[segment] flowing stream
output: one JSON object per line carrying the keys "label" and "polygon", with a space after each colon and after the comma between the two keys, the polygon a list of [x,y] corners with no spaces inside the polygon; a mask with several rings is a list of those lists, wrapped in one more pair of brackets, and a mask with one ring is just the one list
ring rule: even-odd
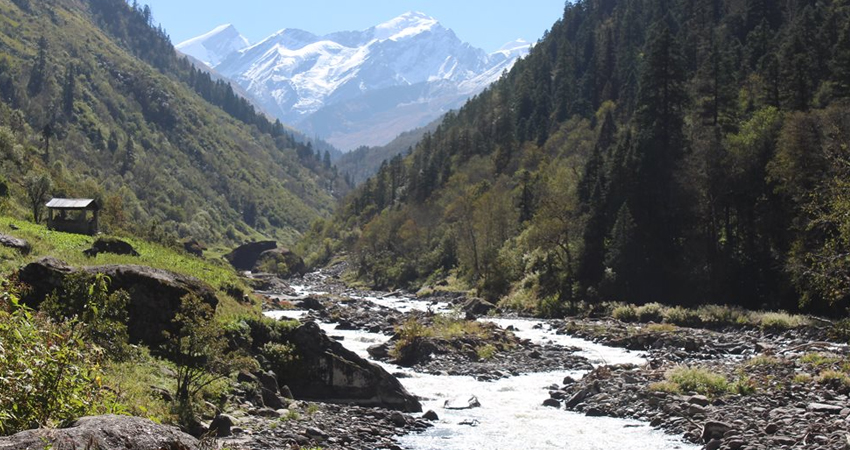
{"label": "flowing stream", "polygon": [[[587,417],[579,413],[542,406],[551,385],[560,385],[566,375],[578,379],[585,374],[581,371],[562,371],[534,373],[485,382],[466,376],[430,375],[372,360],[366,351],[369,346],[389,340],[387,336],[363,331],[335,330],[333,324],[320,324],[329,336],[342,338],[342,345],[359,355],[383,366],[388,372],[405,374],[400,380],[407,390],[422,399],[423,411],[433,410],[440,416],[435,426],[420,434],[409,434],[398,439],[403,447],[412,450],[462,450],[470,449],[493,450],[539,449],[610,450],[618,449],[641,450],[694,449],[698,447],[654,429],[639,421],[601,417]],[[512,326],[516,335],[540,344],[545,343],[582,348],[580,355],[588,358],[593,365],[626,363],[641,364],[645,362],[643,354],[597,344],[584,340],[556,334],[545,320],[504,319],[486,318],[503,327]],[[449,305],[431,303],[399,296],[359,297],[403,312],[414,310],[449,311]],[[472,395],[476,396],[482,405],[478,408],[459,410],[443,409],[446,400],[467,398]],[[304,311],[271,311],[266,316],[277,318],[301,318]],[[317,293],[308,286],[293,286],[299,294]]]}

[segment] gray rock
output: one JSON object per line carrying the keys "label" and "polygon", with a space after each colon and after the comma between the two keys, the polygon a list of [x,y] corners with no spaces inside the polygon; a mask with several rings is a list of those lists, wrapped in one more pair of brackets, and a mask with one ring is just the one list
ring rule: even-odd
{"label": "gray rock", "polygon": [[0,246],[10,248],[18,251],[24,255],[28,255],[31,250],[31,246],[26,240],[3,234],[0,234]]}
{"label": "gray rock", "polygon": [[258,241],[244,244],[236,248],[223,257],[237,270],[252,270],[255,266],[261,254],[265,251],[277,248],[277,241]]}
{"label": "gray rock", "polygon": [[543,406],[558,408],[560,408],[561,404],[560,403],[557,399],[552,398],[548,398],[543,401]]}
{"label": "gray rock", "polygon": [[385,359],[389,357],[389,342],[380,344],[376,344],[368,347],[367,350],[368,354],[373,358],[377,360],[381,360]]}
{"label": "gray rock", "polygon": [[703,426],[703,430],[701,436],[704,442],[708,442],[713,439],[722,439],[726,432],[731,431],[732,426],[726,423],[717,421],[707,421]]}
{"label": "gray rock", "polygon": [[443,404],[444,409],[457,410],[470,409],[482,406],[479,401],[475,395],[470,396],[462,397],[457,397],[453,399],[447,400]]}
{"label": "gray rock", "polygon": [[470,314],[474,316],[478,316],[485,315],[496,308],[496,305],[485,300],[478,298],[472,298],[463,303],[461,310],[465,313]]}
{"label": "gray rock", "polygon": [[279,381],[287,385],[296,398],[334,403],[351,403],[361,406],[373,406],[409,412],[421,412],[420,402],[404,388],[399,381],[381,367],[362,358],[327,336],[316,323],[311,321],[304,324],[292,331],[288,339],[299,351],[300,358],[291,375]]}
{"label": "gray rock", "polygon": [[430,421],[435,421],[439,420],[437,413],[432,410],[428,410],[428,411],[424,413],[422,417],[427,420]]}
{"label": "gray rock", "polygon": [[109,415],[84,417],[75,421],[68,427],[60,429],[44,429],[28,430],[9,437],[0,437],[0,449],[5,450],[35,448],[96,448],[102,450],[194,450],[199,448],[198,440],[174,427],[157,424],[149,420],[135,417]]}
{"label": "gray rock", "polygon": [[840,414],[843,408],[842,406],[833,405],[820,403],[811,403],[807,406],[806,410],[810,412],[824,413],[833,414]]}
{"label": "gray rock", "polygon": [[209,427],[209,431],[213,433],[218,437],[229,437],[232,433],[232,427],[234,423],[233,418],[227,415],[220,414],[214,418]]}
{"label": "gray rock", "polygon": [[407,425],[407,420],[404,415],[397,411],[395,411],[390,414],[390,421],[397,427],[402,427],[406,425]]}
{"label": "gray rock", "polygon": [[687,398],[687,402],[691,404],[693,404],[705,407],[709,405],[710,404],[710,400],[705,396],[701,395],[694,395]]}
{"label": "gray rock", "polygon": [[307,427],[305,430],[305,434],[310,437],[319,440],[326,440],[329,436],[327,433],[315,427]]}
{"label": "gray rock", "polygon": [[98,238],[92,245],[92,247],[82,252],[87,256],[94,257],[100,253],[108,253],[120,255],[140,256],[133,246],[127,242],[116,238]]}
{"label": "gray rock", "polygon": [[55,258],[46,257],[29,264],[19,271],[19,280],[31,287],[22,299],[28,306],[35,308],[52,292],[61,288],[67,275],[71,273],[80,271],[92,274],[105,274],[111,279],[109,291],[123,290],[129,293],[130,299],[127,307],[129,315],[128,331],[131,342],[140,342],[152,347],[157,347],[165,342],[164,331],[172,331],[172,321],[180,306],[182,297],[188,294],[196,295],[214,310],[218,303],[214,290],[207,284],[195,278],[145,266],[133,265],[111,265],[87,267],[80,269],[76,269]]}

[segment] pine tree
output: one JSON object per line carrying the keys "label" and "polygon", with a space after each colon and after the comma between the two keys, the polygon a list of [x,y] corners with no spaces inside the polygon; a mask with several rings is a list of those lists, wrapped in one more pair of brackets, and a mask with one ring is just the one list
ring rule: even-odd
{"label": "pine tree", "polygon": [[128,137],[125,147],[125,151],[124,156],[122,163],[121,170],[121,174],[123,175],[130,171],[134,166],[136,161],[136,157],[135,144],[132,137]]}
{"label": "pine tree", "polygon": [[63,112],[70,118],[74,111],[75,80],[75,76],[76,76],[74,64],[73,63],[68,65],[65,76],[65,80],[63,86]]}
{"label": "pine tree", "polygon": [[107,147],[109,151],[113,154],[117,151],[119,146],[118,139],[116,132],[113,129],[110,133],[108,140]]}
{"label": "pine tree", "polygon": [[48,41],[43,35],[38,42],[38,49],[37,56],[32,68],[28,84],[28,93],[30,97],[34,97],[41,93],[45,85],[47,74],[47,63]]}
{"label": "pine tree", "polygon": [[687,99],[683,61],[678,44],[666,22],[662,20],[656,23],[650,31],[645,51],[646,59],[641,73],[638,106],[634,122],[636,133],[634,148],[636,159],[636,184],[629,203],[636,224],[637,234],[647,250],[647,264],[641,266],[645,273],[636,289],[637,301],[649,301],[653,298],[665,297],[672,286],[671,273],[676,265],[677,243],[684,225],[683,208],[675,194],[677,190],[674,173],[683,154],[686,143],[683,133],[684,109]]}
{"label": "pine tree", "polygon": [[619,209],[607,244],[605,257],[606,277],[604,285],[605,293],[623,301],[634,301],[628,296],[634,292],[633,287],[639,284],[640,268],[643,264],[639,256],[637,229],[634,219],[626,203],[623,203]]}

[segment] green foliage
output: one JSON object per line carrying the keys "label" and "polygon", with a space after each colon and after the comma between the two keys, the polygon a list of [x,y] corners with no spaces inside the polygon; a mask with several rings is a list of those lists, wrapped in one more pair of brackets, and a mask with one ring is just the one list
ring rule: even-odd
{"label": "green foliage", "polygon": [[493,358],[497,353],[497,349],[494,345],[490,344],[485,345],[481,346],[476,349],[476,354],[480,360],[489,360]]}
{"label": "green foliage", "polygon": [[42,173],[29,172],[25,178],[24,183],[28,203],[31,209],[33,219],[35,223],[40,223],[44,206],[48,199],[50,190],[54,187],[48,174]]}
{"label": "green foliage", "polygon": [[[682,1],[654,3],[588,1],[569,4],[545,38],[501,79],[423,136],[409,156],[386,164],[344,203],[332,223],[308,237],[310,248],[326,262],[332,253],[353,252],[353,270],[359,279],[375,287],[418,286],[435,272],[455,272],[481,295],[523,308],[567,311],[579,303],[665,301],[689,307],[725,301],[749,309],[798,309],[827,313],[850,302],[850,283],[847,278],[850,206],[847,162],[849,54],[841,44],[850,40],[850,19],[843,3],[779,3],[757,18],[749,7],[716,9],[707,4]],[[687,325],[752,324],[754,319],[733,309],[708,309],[696,314],[678,309],[662,319]]]}
{"label": "green foliage", "polygon": [[19,305],[15,294],[4,287],[0,299],[0,435],[7,435],[32,427],[56,425],[62,421],[97,412],[102,404],[108,403],[109,393],[101,388],[102,372],[100,364],[104,358],[103,349],[93,348],[85,340],[80,328],[66,323],[53,321],[41,314],[34,313]]}
{"label": "green foliage", "polygon": [[168,341],[165,345],[166,356],[177,366],[175,395],[183,409],[191,409],[192,402],[197,394],[215,382],[228,376],[235,370],[247,364],[246,358],[227,349],[227,343],[224,337],[224,331],[215,320],[213,309],[196,295],[188,294],[181,299],[181,306],[173,320],[173,330],[164,332]]}
{"label": "green foliage", "polygon": [[105,274],[90,274],[79,272],[67,275],[61,290],[53,292],[41,305],[40,309],[56,320],[77,324],[82,327],[83,337],[88,341],[104,349],[112,359],[120,360],[127,357],[129,353],[127,326],[127,305],[129,297],[125,291],[108,292],[110,280]]}
{"label": "green foliage", "polygon": [[285,379],[291,374],[293,367],[299,359],[296,348],[292,345],[287,343],[267,342],[260,350],[260,354],[267,362],[269,368],[281,379]]}
{"label": "green foliage", "polygon": [[664,375],[668,381],[677,385],[682,392],[694,392],[711,397],[721,396],[729,391],[729,383],[726,378],[721,374],[715,373],[705,368],[689,367],[682,366],[671,370]]}
{"label": "green foliage", "polygon": [[52,256],[75,266],[110,264],[138,264],[171,271],[200,279],[208,283],[218,291],[220,302],[216,312],[223,316],[253,313],[260,314],[254,303],[242,303],[240,299],[231,298],[226,292],[237,290],[244,292],[248,289],[233,268],[224,261],[194,257],[176,248],[130,236],[119,237],[129,243],[142,255],[138,257],[101,253],[93,259],[83,255],[82,251],[91,247],[94,237],[51,231],[44,226],[0,215],[0,232],[12,235],[27,240],[33,247],[32,252],[26,256],[17,254],[6,260],[0,260],[0,271],[10,272],[29,262],[44,256]]}
{"label": "green foliage", "polygon": [[638,320],[638,316],[637,309],[634,305],[622,305],[614,308],[611,314],[613,318],[625,322],[634,322]]}

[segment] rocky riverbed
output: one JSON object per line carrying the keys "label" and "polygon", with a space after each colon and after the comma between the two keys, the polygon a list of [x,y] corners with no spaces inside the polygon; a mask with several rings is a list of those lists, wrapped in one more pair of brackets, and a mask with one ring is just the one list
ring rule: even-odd
{"label": "rocky riverbed", "polygon": [[[847,430],[850,425],[850,379],[846,376],[850,364],[846,347],[828,341],[825,329],[815,327],[793,330],[765,330],[750,328],[691,328],[649,324],[627,324],[612,320],[543,321],[537,325],[552,335],[573,336],[610,346],[645,352],[645,364],[609,365],[596,361],[596,368],[586,375],[568,376],[540,393],[539,403],[589,416],[635,419],[709,449],[760,449],[785,448],[850,449]],[[357,292],[340,283],[333,272],[319,274],[309,274],[303,279],[267,292],[270,308],[292,307],[308,311],[302,317],[332,324],[340,330],[362,330],[386,336],[387,343],[376,342],[369,354],[388,362],[396,362],[390,354],[398,327],[413,316],[426,323],[435,312],[452,310],[464,316],[463,306],[468,300],[464,296],[448,294],[421,300],[408,300],[403,307],[386,307],[394,298],[411,297],[402,293]],[[473,350],[484,342],[431,340],[407,366],[422,373],[447,376],[467,375],[489,381],[554,370],[589,370],[592,363],[572,346],[552,341],[534,341],[517,337],[508,326],[495,329],[488,338],[505,345],[494,345],[499,349],[486,359]],[[670,374],[683,367],[695,368],[726,379],[725,391],[702,395],[699,388],[681,389],[670,382]],[[410,418],[403,427],[394,427],[393,435],[420,430],[425,421]]]}

